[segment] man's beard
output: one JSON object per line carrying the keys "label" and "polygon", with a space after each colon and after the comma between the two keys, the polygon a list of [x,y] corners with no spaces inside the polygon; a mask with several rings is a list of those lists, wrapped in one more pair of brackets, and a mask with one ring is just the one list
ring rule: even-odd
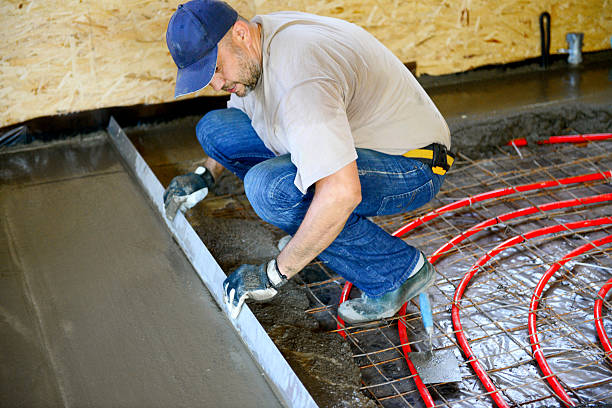
{"label": "man's beard", "polygon": [[244,97],[255,88],[260,78],[262,73],[262,69],[260,65],[255,61],[251,60],[242,50],[236,47],[235,51],[237,52],[237,59],[239,60],[240,68],[240,78],[237,83],[244,85],[245,89],[244,93],[235,93],[240,97]]}

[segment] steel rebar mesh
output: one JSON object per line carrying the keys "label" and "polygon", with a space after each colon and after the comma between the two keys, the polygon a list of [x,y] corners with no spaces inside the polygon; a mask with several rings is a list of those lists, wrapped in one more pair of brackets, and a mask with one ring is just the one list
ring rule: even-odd
{"label": "steel rebar mesh", "polygon": [[[560,404],[533,358],[527,327],[530,299],[542,273],[573,249],[611,233],[612,225],[604,226],[565,231],[535,238],[503,251],[480,268],[468,286],[461,302],[461,321],[472,350],[508,404],[518,406],[556,406]],[[551,368],[576,404],[601,401],[611,403],[612,365],[606,359],[594,329],[593,305],[597,291],[609,277],[612,269],[612,247],[594,249],[569,262],[554,275],[544,290],[537,313],[539,340]],[[459,358],[463,380],[457,384],[441,384],[428,387],[437,406],[462,407],[491,407],[492,401],[457,347],[450,312],[457,284],[478,259],[506,239],[548,226],[603,217],[612,215],[612,203],[604,202],[539,212],[510,220],[479,231],[442,256],[437,262],[438,278],[431,290],[436,331],[434,349],[451,348]],[[390,233],[415,218],[458,199],[497,189],[606,171],[612,168],[612,142],[597,142],[584,145],[549,145],[521,150],[522,158],[510,149],[503,149],[491,159],[474,160],[462,155],[447,176],[442,190],[433,202],[417,211],[397,216],[373,218]],[[361,370],[364,391],[383,407],[417,407],[423,404],[403,356],[397,329],[397,319],[406,319],[412,349],[418,351],[425,336],[417,305],[410,302],[405,316],[348,328],[344,331],[354,351],[354,358]],[[552,187],[516,193],[446,213],[409,232],[403,238],[429,255],[452,238],[480,222],[518,209],[612,192],[610,178],[597,181]],[[309,311],[330,331],[336,330],[336,311],[343,280],[319,262],[313,262],[300,276],[315,304]],[[605,327],[612,333],[609,299],[603,309]]]}

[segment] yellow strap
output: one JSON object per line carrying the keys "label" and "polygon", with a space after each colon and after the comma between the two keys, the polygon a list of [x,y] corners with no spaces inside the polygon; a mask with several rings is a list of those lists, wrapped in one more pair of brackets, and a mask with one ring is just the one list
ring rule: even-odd
{"label": "yellow strap", "polygon": [[[413,158],[419,158],[432,160],[433,158],[433,150],[423,149],[415,149],[403,154],[404,157]],[[453,157],[447,154],[447,163],[449,167],[453,165],[454,159]],[[435,173],[438,174],[440,173]]]}
{"label": "yellow strap", "polygon": [[433,150],[423,149],[415,149],[403,154],[403,156],[410,158],[414,158],[433,159]]}

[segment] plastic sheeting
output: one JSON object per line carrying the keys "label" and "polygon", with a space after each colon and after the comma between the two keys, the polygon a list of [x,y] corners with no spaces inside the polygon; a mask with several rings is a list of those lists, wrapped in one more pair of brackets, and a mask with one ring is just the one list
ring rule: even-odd
{"label": "plastic sheeting", "polygon": [[[468,285],[461,303],[461,322],[471,348],[509,406],[543,407],[561,405],[533,358],[527,326],[530,299],[541,276],[549,267],[573,249],[611,233],[612,226],[600,226],[538,237],[503,251],[481,267]],[[597,291],[612,275],[612,246],[592,250],[569,262],[554,275],[544,291],[536,317],[540,342],[549,365],[576,404],[591,402],[612,403],[612,365],[605,358],[594,328],[593,307]],[[604,202],[544,212],[498,224],[476,233],[440,259],[436,265],[440,277],[432,289],[435,326],[434,349],[452,349],[460,360],[463,379],[460,383],[436,385],[428,388],[438,406],[465,407],[491,407],[492,401],[458,348],[450,315],[452,301],[458,282],[481,256],[508,238],[547,226],[608,216],[612,215],[612,203]],[[443,190],[429,207],[407,215],[376,218],[390,233],[415,217],[455,200],[495,189],[547,180],[557,179],[612,169],[612,142],[597,142],[586,146],[538,147],[522,151],[523,159],[510,150],[491,159],[474,162],[464,159],[447,177]],[[365,391],[385,407],[423,406],[402,357],[394,319],[384,322],[347,329],[348,337],[361,368]],[[483,202],[445,214],[408,233],[403,239],[430,254],[453,237],[485,219],[522,208],[552,202],[612,192],[610,179],[600,181],[536,190]],[[329,305],[324,311],[313,307],[312,312],[334,328],[334,303],[339,298],[338,287],[344,282],[320,264],[315,267],[327,273],[327,283],[322,279],[305,280],[316,303]],[[425,337],[416,304],[409,303],[406,317],[412,349],[419,349]],[[611,299],[604,303],[604,327],[612,334]]]}

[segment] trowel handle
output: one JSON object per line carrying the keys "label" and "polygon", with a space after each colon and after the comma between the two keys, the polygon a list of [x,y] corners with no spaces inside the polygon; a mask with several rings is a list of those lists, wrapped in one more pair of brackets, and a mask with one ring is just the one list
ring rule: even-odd
{"label": "trowel handle", "polygon": [[429,334],[433,333],[433,318],[431,306],[429,296],[427,292],[422,292],[419,296],[419,300],[420,308],[423,324],[426,330]]}

